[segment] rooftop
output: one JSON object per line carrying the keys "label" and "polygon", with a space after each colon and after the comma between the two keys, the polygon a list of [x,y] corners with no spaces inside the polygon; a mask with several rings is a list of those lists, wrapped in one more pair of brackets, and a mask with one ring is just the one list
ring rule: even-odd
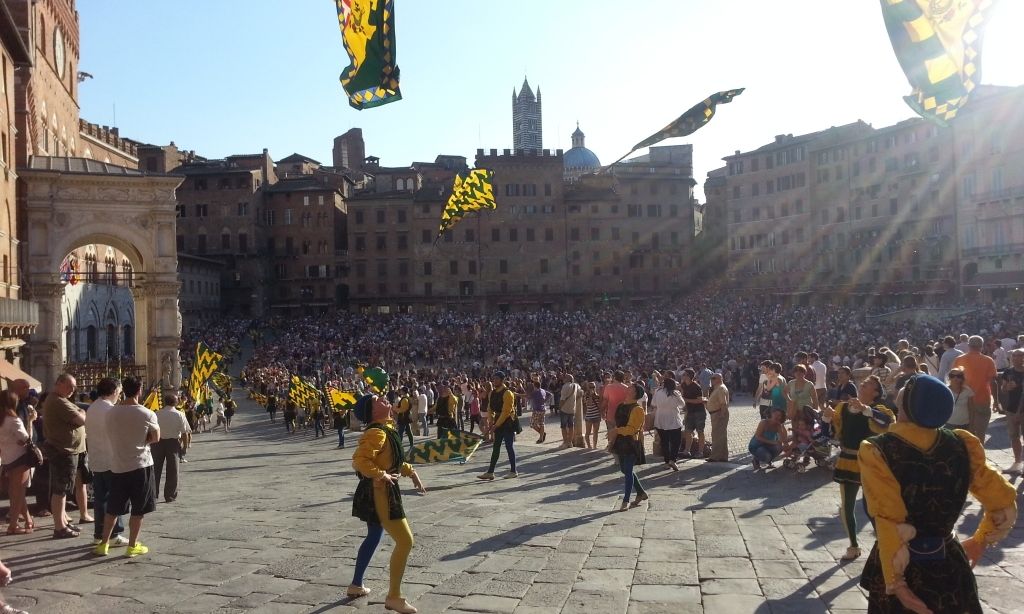
{"label": "rooftop", "polygon": [[30,156],[28,168],[32,170],[57,172],[61,173],[118,176],[144,176],[148,174],[138,170],[85,158],[67,157]]}

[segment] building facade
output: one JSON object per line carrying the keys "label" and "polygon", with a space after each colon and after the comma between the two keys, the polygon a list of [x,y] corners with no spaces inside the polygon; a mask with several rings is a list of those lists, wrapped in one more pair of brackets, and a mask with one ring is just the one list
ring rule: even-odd
{"label": "building facade", "polygon": [[219,260],[195,256],[182,252],[178,252],[177,266],[179,281],[181,285],[179,297],[179,308],[182,319],[183,331],[201,330],[221,316],[223,312],[221,305],[221,286],[224,263]]}

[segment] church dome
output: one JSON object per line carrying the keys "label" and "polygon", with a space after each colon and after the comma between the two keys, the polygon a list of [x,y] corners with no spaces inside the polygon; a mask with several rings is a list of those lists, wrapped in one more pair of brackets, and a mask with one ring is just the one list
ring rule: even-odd
{"label": "church dome", "polygon": [[563,154],[563,162],[566,170],[581,171],[598,170],[601,166],[599,159],[595,153],[584,146],[584,134],[577,125],[576,131],[572,135],[572,145],[574,146]]}

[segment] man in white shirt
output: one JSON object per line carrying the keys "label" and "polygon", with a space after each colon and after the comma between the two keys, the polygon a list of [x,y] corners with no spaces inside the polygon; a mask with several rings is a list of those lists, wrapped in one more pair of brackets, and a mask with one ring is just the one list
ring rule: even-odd
{"label": "man in white shirt", "polygon": [[818,402],[820,407],[824,407],[827,399],[827,381],[828,367],[821,361],[818,352],[810,352],[808,357],[810,362],[810,366],[815,375],[814,382],[814,387]]}
{"label": "man in white shirt", "polygon": [[577,405],[582,402],[582,388],[575,382],[572,374],[566,373],[564,377],[564,382],[559,394],[559,412],[560,422],[563,439],[562,448],[568,448],[572,446],[575,427]]}
{"label": "man in white shirt", "polygon": [[149,549],[138,541],[144,515],[156,509],[153,463],[149,445],[160,440],[160,431],[155,413],[140,404],[141,382],[133,378],[126,378],[122,383],[124,399],[109,410],[105,422],[110,442],[112,482],[106,513],[103,520],[104,527],[103,540],[94,548],[94,555],[107,556],[116,515],[130,513],[129,526],[129,543],[125,554],[130,558],[148,553]]}
{"label": "man in white shirt", "polygon": [[961,334],[959,337],[959,341],[956,345],[955,348],[963,354],[967,354],[969,347],[969,335],[965,334]]}
{"label": "man in white shirt", "polygon": [[428,388],[421,386],[418,394],[417,395],[417,404],[419,412],[419,417],[421,421],[420,425],[423,431],[423,435],[429,437],[428,413],[431,406],[427,392]]}
{"label": "man in white shirt", "polygon": [[[85,424],[87,449],[90,467],[93,473],[94,511],[94,543],[98,544],[103,538],[103,519],[106,513],[107,504],[110,494],[112,475],[110,463],[110,444],[105,423],[107,415],[120,395],[121,389],[120,383],[112,378],[102,378],[97,385],[98,398],[87,408]],[[114,546],[125,546],[129,541],[122,534],[124,530],[123,519],[117,515],[110,544]]]}
{"label": "man in white shirt", "polygon": [[945,381],[948,373],[952,367],[955,360],[965,353],[955,348],[955,339],[951,336],[946,336],[943,340],[943,344],[944,350],[940,358],[939,367],[937,376],[941,381]]}
{"label": "man in white shirt", "polygon": [[167,478],[164,484],[164,501],[168,503],[174,502],[178,495],[179,456],[183,448],[187,447],[190,436],[190,429],[184,413],[177,409],[178,397],[173,394],[164,394],[163,399],[163,406],[156,415],[161,438],[150,447],[153,459],[155,483],[155,496],[160,497],[160,483],[162,478],[165,461],[167,468]]}

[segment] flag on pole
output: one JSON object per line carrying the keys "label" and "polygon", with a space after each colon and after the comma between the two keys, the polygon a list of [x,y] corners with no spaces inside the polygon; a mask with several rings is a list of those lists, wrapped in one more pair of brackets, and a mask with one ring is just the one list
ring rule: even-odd
{"label": "flag on pole", "polygon": [[327,390],[332,410],[336,412],[346,412],[352,409],[355,405],[358,398],[358,393],[351,391],[344,391],[329,387]]}
{"label": "flag on pole", "polygon": [[160,396],[161,384],[157,384],[156,386],[152,387],[143,402],[143,406],[144,406],[153,411],[158,411],[161,407],[161,401]]}
{"label": "flag on pole", "polygon": [[714,93],[706,99],[692,107],[667,126],[658,132],[653,134],[633,147],[631,152],[646,147],[653,145],[665,139],[686,136],[695,132],[708,123],[715,114],[717,105],[731,102],[734,97],[744,93],[745,87]]}
{"label": "flag on pole", "polygon": [[393,0],[335,0],[343,43],[350,62],[340,76],[341,83],[348,96],[350,105],[358,110],[375,107],[401,99],[399,84],[399,69],[396,64],[396,55]]}
{"label": "flag on pole", "polygon": [[895,54],[913,89],[912,93],[904,99],[912,109],[921,116],[943,126],[947,125],[967,103],[970,94],[981,81],[981,66],[982,29],[989,9],[993,6],[995,0],[880,0],[883,17]]}
{"label": "flag on pole", "polygon": [[459,175],[455,178],[451,194],[442,213],[441,221],[439,226],[438,239],[447,230],[451,228],[468,213],[485,209],[496,209],[497,207],[493,191],[493,172],[486,169],[472,169],[463,180]]}
{"label": "flag on pole", "polygon": [[289,388],[289,399],[298,406],[312,410],[318,408],[320,403],[320,394],[316,387],[313,386],[297,376],[292,375]]}
{"label": "flag on pole", "polygon": [[482,443],[483,439],[477,435],[461,431],[450,431],[448,438],[429,440],[416,444],[410,448],[406,458],[408,462],[421,464],[439,462],[456,461],[465,462],[472,456]]}
{"label": "flag on pole", "polygon": [[73,286],[78,284],[77,267],[77,259],[72,255],[65,258],[60,267],[60,275],[61,281],[68,283]]}
{"label": "flag on pole", "polygon": [[191,397],[198,403],[204,385],[216,371],[223,357],[222,355],[213,351],[200,341],[197,345],[195,358],[189,383],[189,392]]}

